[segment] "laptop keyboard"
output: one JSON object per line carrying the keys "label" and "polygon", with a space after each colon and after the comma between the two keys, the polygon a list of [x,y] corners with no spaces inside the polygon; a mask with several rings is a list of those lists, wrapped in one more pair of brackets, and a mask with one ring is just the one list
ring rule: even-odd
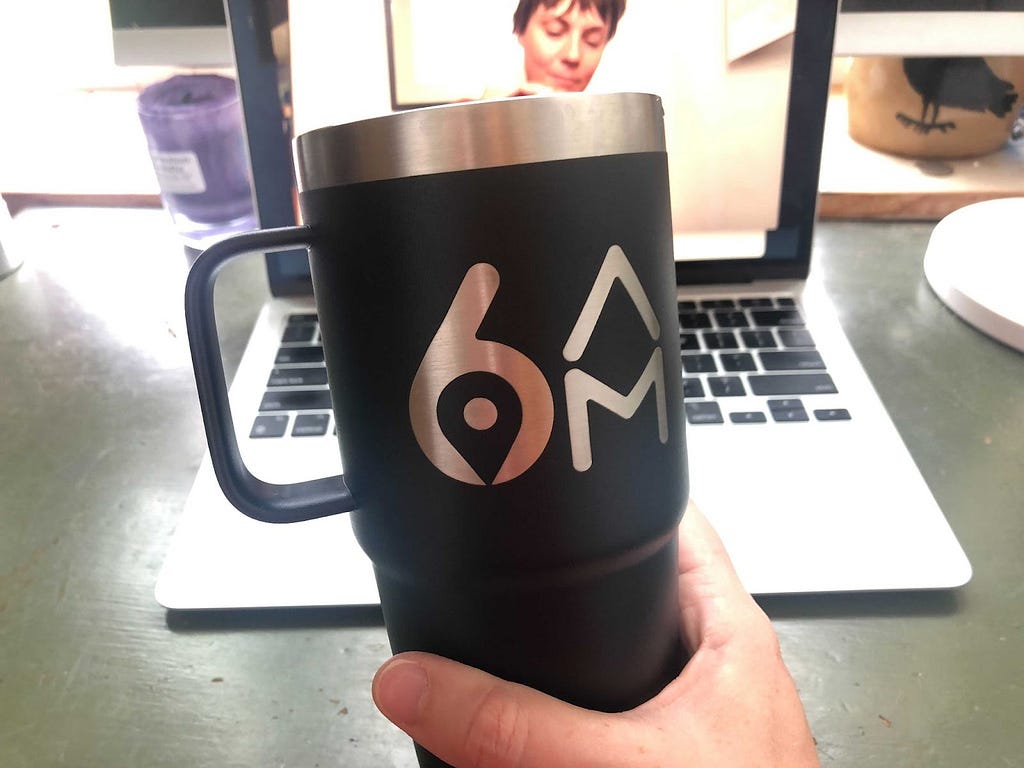
{"label": "laptop keyboard", "polygon": [[[837,390],[793,297],[767,296],[759,297],[688,300],[678,302],[679,330],[686,418],[690,425],[737,424],[764,424],[772,422],[844,421],[852,417],[846,408],[807,408],[803,397],[836,394]],[[314,437],[335,433],[326,370],[316,314],[289,315],[251,434],[251,438]]]}
{"label": "laptop keyboard", "polygon": [[333,433],[330,393],[316,314],[293,314],[288,317],[259,408],[260,413],[255,419],[250,434],[250,438],[317,437]]}
{"label": "laptop keyboard", "polygon": [[795,300],[785,296],[681,300],[678,304],[680,344],[684,383],[685,412],[688,423],[695,425],[714,424],[763,424],[773,422],[837,421],[850,419],[849,410],[833,407],[808,410],[802,397],[837,394],[837,390]]}

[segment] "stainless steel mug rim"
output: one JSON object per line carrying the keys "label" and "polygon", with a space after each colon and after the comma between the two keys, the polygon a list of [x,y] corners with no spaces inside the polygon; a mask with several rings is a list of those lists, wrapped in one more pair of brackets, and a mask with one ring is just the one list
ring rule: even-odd
{"label": "stainless steel mug rim", "polygon": [[298,189],[302,192],[343,185],[457,171],[610,155],[665,151],[662,101],[657,95],[640,93],[585,94],[533,96],[452,104],[416,109],[310,131],[297,137],[294,144]]}

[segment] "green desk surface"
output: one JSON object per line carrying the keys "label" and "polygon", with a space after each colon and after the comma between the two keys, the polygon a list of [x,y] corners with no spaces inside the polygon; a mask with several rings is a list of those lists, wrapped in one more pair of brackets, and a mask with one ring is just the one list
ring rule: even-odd
{"label": "green desk surface", "polygon": [[[40,210],[18,217],[26,265],[0,284],[0,766],[414,766],[410,742],[375,712],[369,694],[371,676],[389,652],[378,614],[332,610],[169,615],[152,598],[156,576],[205,446],[182,323],[181,296],[186,264],[161,210]],[[927,223],[826,223],[819,226],[815,256],[849,337],[975,567],[974,579],[953,592],[775,597],[763,600],[801,692],[824,765],[880,767],[1024,766],[1024,485],[1024,356],[978,334],[945,309],[922,279],[921,259],[932,225]],[[228,266],[218,292],[229,369],[233,367],[266,289],[260,262],[256,259]]]}

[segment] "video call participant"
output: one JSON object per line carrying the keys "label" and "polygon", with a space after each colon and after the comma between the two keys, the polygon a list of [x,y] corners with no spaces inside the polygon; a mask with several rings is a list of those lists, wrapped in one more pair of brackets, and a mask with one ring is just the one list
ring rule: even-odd
{"label": "video call participant", "polygon": [[582,92],[589,83],[600,62],[606,45],[614,36],[619,21],[625,11],[626,0],[520,0],[513,17],[513,30],[524,52],[524,81],[511,95],[525,95],[557,91]]}

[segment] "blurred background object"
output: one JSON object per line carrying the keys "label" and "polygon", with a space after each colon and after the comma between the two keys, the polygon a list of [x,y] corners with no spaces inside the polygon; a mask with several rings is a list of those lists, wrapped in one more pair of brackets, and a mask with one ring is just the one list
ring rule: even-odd
{"label": "blurred background object", "polygon": [[14,272],[20,267],[22,261],[19,255],[20,250],[14,242],[13,227],[11,218],[5,201],[0,197],[0,281]]}
{"label": "blurred background object", "polygon": [[819,215],[823,218],[938,220],[957,209],[981,200],[1024,196],[1024,141],[1012,137],[1013,118],[1021,106],[1024,81],[1024,0],[841,0],[832,67],[832,82],[821,167]]}
{"label": "blurred background object", "polygon": [[850,136],[859,143],[878,150],[915,158],[958,158],[975,157],[999,150],[1007,143],[1020,101],[1020,92],[1024,82],[1024,57],[907,57],[871,56],[855,58],[846,79]]}
{"label": "blurred background object", "polygon": [[245,143],[242,114],[235,80],[215,74],[175,75],[149,86],[138,96],[138,111],[164,203],[187,246],[199,249],[229,233],[256,228],[249,163]]}

